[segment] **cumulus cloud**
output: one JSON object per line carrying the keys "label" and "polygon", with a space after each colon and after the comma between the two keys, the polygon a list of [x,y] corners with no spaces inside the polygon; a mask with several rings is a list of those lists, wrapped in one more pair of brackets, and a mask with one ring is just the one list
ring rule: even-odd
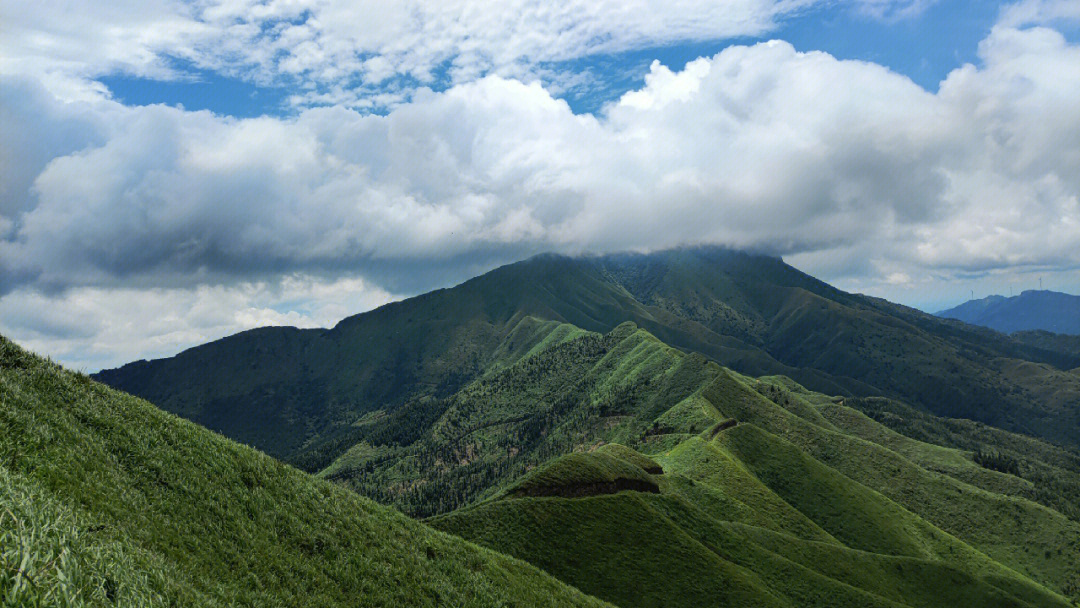
{"label": "cumulus cloud", "polygon": [[523,252],[544,249],[655,248],[682,242],[714,241],[787,253],[884,242],[909,252],[886,252],[922,264],[968,268],[1072,261],[1077,250],[1080,152],[1073,144],[1080,136],[1080,51],[1054,30],[997,28],[979,47],[985,66],[967,65],[951,73],[935,95],[876,64],[838,60],[821,52],[799,53],[782,41],[728,48],[714,57],[697,59],[677,73],[655,62],[641,89],[629,92],[598,116],[577,114],[539,85],[491,76],[438,93],[428,91],[383,117],[340,108],[309,109],[292,118],[237,119],[161,106],[131,108],[101,101],[94,131],[110,134],[103,143],[52,159],[33,180],[34,207],[9,219],[18,229],[0,249],[8,289],[25,280],[44,288],[102,284],[115,280],[199,280],[261,271],[314,270],[470,256],[479,251]]}
{"label": "cumulus cloud", "polygon": [[[344,107],[310,108],[288,118],[238,119],[162,106],[127,107],[104,98],[65,104],[44,83],[25,78],[0,80],[4,103],[0,150],[34,139],[37,149],[3,172],[5,197],[0,224],[0,318],[13,332],[39,326],[36,336],[65,335],[63,321],[77,317],[81,301],[103,302],[88,315],[107,318],[112,295],[126,289],[216,297],[221,310],[253,310],[251,319],[289,323],[290,319],[256,312],[272,307],[232,284],[272,284],[293,273],[323,277],[361,276],[368,280],[359,291],[415,293],[531,253],[651,249],[686,243],[712,242],[784,253],[812,272],[854,288],[893,290],[920,286],[926,277],[972,276],[1011,269],[1080,268],[1080,48],[1026,16],[1021,27],[1000,22],[979,47],[980,64],[958,67],[933,94],[878,64],[838,60],[821,52],[800,53],[783,41],[732,47],[675,71],[654,62],[643,84],[595,114],[577,114],[540,84],[492,74],[437,92],[423,88],[386,115],[369,115]],[[217,335],[245,325],[233,315],[197,336]],[[55,320],[10,321],[17,315],[51,309]],[[70,342],[85,344],[115,330],[100,323],[92,337],[72,336]],[[148,323],[136,345],[164,333]],[[184,317],[169,327],[192,328],[198,323]]]}

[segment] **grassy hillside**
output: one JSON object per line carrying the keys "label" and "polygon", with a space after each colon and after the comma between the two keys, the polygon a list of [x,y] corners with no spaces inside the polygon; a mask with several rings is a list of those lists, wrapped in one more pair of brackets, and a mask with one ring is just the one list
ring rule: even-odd
{"label": "grassy hillside", "polygon": [[448,511],[493,493],[499,486],[554,457],[600,441],[635,441],[644,436],[676,438],[671,432],[693,433],[703,430],[714,421],[694,412],[670,421],[670,429],[655,419],[694,391],[710,372],[705,357],[684,355],[631,324],[624,324],[605,335],[566,329],[552,331],[559,335],[514,364],[491,372],[444,401],[414,402],[395,410],[361,420],[349,429],[352,447],[319,474],[414,515],[425,516]]}
{"label": "grassy hillside", "polygon": [[[1080,479],[1077,471],[1049,455],[1066,452],[1043,442],[1003,432],[985,446],[1008,446],[1011,441],[1027,441],[1047,456],[1036,461],[1044,477],[1029,479],[988,469],[974,461],[972,452],[922,443],[896,433],[835,398],[815,393],[784,377],[748,378],[720,367],[701,356],[677,351],[631,323],[602,335],[562,327],[512,365],[488,373],[447,400],[434,404],[421,427],[413,426],[422,416],[398,417],[411,406],[365,420],[354,427],[356,445],[320,474],[419,516],[439,514],[499,496],[574,498],[590,486],[651,492],[647,480],[615,470],[592,455],[589,466],[568,458],[577,467],[556,469],[570,481],[552,484],[544,465],[554,457],[613,441],[633,446],[654,458],[635,463],[642,471],[658,465],[717,491],[688,490],[734,521],[815,542],[839,542],[852,549],[917,559],[948,560],[975,568],[987,558],[1055,590],[1072,593],[1080,589],[1080,525],[1053,507],[1072,503],[1067,490]],[[602,447],[600,454],[617,457],[619,448]]]}
{"label": "grassy hillside", "polygon": [[[847,401],[855,409],[844,407],[824,410],[823,414],[845,431],[900,453],[924,467],[994,492],[1028,498],[1063,513],[1074,521],[1080,521],[1080,450],[1053,445],[1027,436],[1010,433],[968,420],[938,418],[894,400],[873,398]],[[997,459],[979,463],[975,457],[982,452],[997,455]]]}
{"label": "grassy hillside", "polygon": [[[650,254],[575,259],[546,255],[499,269],[460,285],[349,318],[331,330],[264,329],[199,347],[170,360],[129,365],[99,377],[156,399],[165,407],[253,444],[273,447],[275,455],[411,515],[423,517],[492,513],[461,527],[462,535],[521,556],[585,590],[625,603],[613,567],[635,581],[653,569],[702,597],[729,592],[760,605],[814,605],[842,595],[850,605],[923,605],[909,577],[877,589],[866,571],[851,580],[839,574],[860,560],[945,581],[962,581],[989,605],[1054,605],[1062,594],[1080,598],[1080,528],[1078,513],[1080,414],[1076,355],[866,297],[840,292],[771,258],[711,249],[688,249]],[[640,566],[627,563],[623,548],[602,557],[595,552],[615,541],[606,536],[581,549],[579,569],[549,562],[563,550],[555,541],[584,534],[583,521],[612,536],[620,529],[611,517],[641,522],[639,536],[654,528],[662,541],[638,536]],[[696,572],[652,552],[667,542],[704,570]],[[613,443],[629,446],[566,458],[557,469],[546,468],[553,459]],[[746,538],[756,539],[755,557],[737,553]],[[831,566],[815,563],[824,553],[836,557]],[[1057,446],[1015,430],[1063,442]],[[721,591],[715,580],[733,581]]]}
{"label": "grassy hillside", "polygon": [[[685,455],[663,459],[665,472],[651,475],[634,464],[638,457],[625,459],[618,471],[629,478],[651,477],[658,490],[603,492],[574,496],[523,497],[511,490],[485,502],[429,520],[435,526],[527,560],[583,590],[621,606],[693,606],[708,605],[777,606],[927,607],[946,605],[1011,606],[1065,606],[1069,603],[986,558],[958,541],[943,536],[951,551],[944,555],[913,556],[855,550],[826,535],[811,539],[759,526],[716,499],[740,493],[720,478],[702,475],[702,460]],[[612,452],[597,451],[561,457],[529,474],[523,483],[572,483],[582,487],[598,488],[613,475]],[[682,447],[684,452],[725,452],[723,446],[695,438]],[[694,460],[695,477],[682,475],[682,464]],[[856,504],[838,507],[848,514],[866,510]],[[890,524],[886,516],[876,524]]]}
{"label": "grassy hillside", "polygon": [[559,582],[534,567],[433,530],[398,513],[159,410],[144,401],[115,391],[29,354],[0,337],[0,596],[5,606],[473,606],[598,606],[603,604]]}
{"label": "grassy hillside", "polygon": [[841,292],[770,257],[700,247],[637,255],[572,258],[548,255],[505,266],[453,288],[436,291],[351,317],[329,330],[262,328],[197,347],[168,359],[137,363],[99,373],[96,378],[312,472],[323,469],[351,449],[368,450],[352,440],[354,428],[402,406],[409,410],[400,416],[430,417],[468,383],[523,356],[553,328],[562,325],[605,334],[628,320],[682,351],[696,352],[746,375],[785,375],[812,389],[834,395],[892,397],[939,416],[968,418],[1070,445],[1080,445],[1080,392],[1069,370],[1080,367],[1080,353],[1024,341],[870,298]]}

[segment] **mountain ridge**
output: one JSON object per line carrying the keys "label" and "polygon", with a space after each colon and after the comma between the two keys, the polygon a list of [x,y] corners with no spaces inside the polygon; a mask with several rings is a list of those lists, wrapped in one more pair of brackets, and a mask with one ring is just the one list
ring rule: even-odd
{"label": "mountain ridge", "polygon": [[[365,450],[338,464],[337,473],[354,467],[367,473],[338,481],[362,480],[394,493],[426,487],[452,471],[464,473],[434,495],[445,496],[463,488],[469,492],[427,524],[532,564],[575,588],[621,606],[695,605],[721,597],[741,605],[927,607],[938,597],[977,599],[982,605],[1021,608],[1068,605],[1058,593],[1076,593],[1080,524],[1022,498],[998,492],[1021,492],[1022,480],[984,468],[955,450],[933,450],[909,439],[892,438],[889,449],[875,441],[886,430],[877,423],[848,419],[857,414],[834,397],[814,393],[783,377],[749,378],[723,368],[699,354],[675,349],[631,323],[623,323],[604,336],[547,320],[520,319],[510,337],[521,356],[471,382],[432,417],[410,417],[409,411],[438,404],[428,401],[380,411],[362,421]],[[124,469],[147,478],[134,486],[169,504],[199,490],[175,474],[188,460],[135,452],[124,443],[107,449],[124,455]],[[15,453],[34,455],[26,434],[7,421],[52,420],[54,411],[70,411],[82,433],[101,433],[103,408],[76,397],[77,407],[32,403],[1,411],[3,446],[16,439]],[[65,481],[52,487],[62,497],[101,473],[71,476],[67,462],[78,456],[92,469],[109,460],[55,441],[49,467],[21,468],[22,472],[67,471]],[[259,462],[272,468],[224,465],[204,455],[207,465],[239,480],[235,491],[273,487],[289,468],[262,456]],[[117,426],[150,447],[164,443],[142,424],[126,421]],[[74,374],[60,379],[108,395],[119,395]],[[956,468],[939,477],[909,457]],[[289,550],[310,546],[317,533],[284,540]],[[27,383],[45,395],[70,395],[70,389]],[[540,462],[540,466],[502,469],[491,464],[516,458],[519,463]],[[147,521],[147,513],[128,508],[130,527]],[[347,496],[332,493],[339,510],[355,513]],[[613,439],[637,443],[645,452],[604,442]],[[136,399],[121,397],[148,412],[154,408]],[[974,485],[958,480],[957,471],[966,471]],[[412,458],[421,465],[413,470],[400,466]],[[172,437],[163,444],[184,446],[184,440]],[[183,422],[201,438],[212,435]],[[378,514],[380,508],[369,504],[362,512]],[[174,462],[174,470],[161,468],[162,459]],[[847,430],[859,427],[862,440]]]}
{"label": "mountain ridge", "polygon": [[936,316],[950,318],[985,327],[1007,334],[1026,331],[1043,331],[1067,335],[1080,335],[1080,296],[1048,290],[1026,290],[1015,296],[992,295],[978,300],[970,300],[955,307],[937,312]]}
{"label": "mountain ridge", "polygon": [[[445,398],[499,362],[496,353],[519,319],[531,316],[604,333],[630,320],[674,347],[704,355],[744,374],[789,376],[809,388],[832,394],[900,398],[938,415],[969,418],[1075,445],[1080,444],[1080,413],[1060,407],[1073,393],[1053,396],[1051,421],[1031,397],[1044,387],[1004,377],[999,369],[1013,361],[1032,361],[1062,369],[1080,368],[1080,353],[1035,345],[868,297],[841,292],[771,257],[717,248],[685,248],[649,254],[572,257],[548,254],[504,266],[451,288],[438,290],[349,317],[328,330],[264,329],[246,332],[190,349],[174,357],[101,371],[94,377],[312,471],[327,465],[326,457],[308,460],[304,444],[371,411],[425,396]],[[253,428],[248,413],[258,411],[265,421]]]}

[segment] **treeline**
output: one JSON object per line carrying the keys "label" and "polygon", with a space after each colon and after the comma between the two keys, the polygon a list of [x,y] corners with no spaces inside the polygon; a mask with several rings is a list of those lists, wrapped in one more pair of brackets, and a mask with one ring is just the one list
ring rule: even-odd
{"label": "treeline", "polygon": [[973,461],[983,467],[992,470],[1017,476],[1020,476],[1020,469],[1018,460],[1010,455],[1001,452],[980,447],[973,454]]}

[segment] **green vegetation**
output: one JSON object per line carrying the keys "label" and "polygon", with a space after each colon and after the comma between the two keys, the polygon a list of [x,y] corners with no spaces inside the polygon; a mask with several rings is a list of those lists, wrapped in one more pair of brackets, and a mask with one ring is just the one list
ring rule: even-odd
{"label": "green vegetation", "polygon": [[[733,486],[697,480],[672,472],[659,479],[660,493],[631,491],[582,497],[516,497],[512,492],[430,520],[432,525],[531,562],[587,592],[622,606],[689,606],[712,605],[764,606],[934,607],[944,605],[1010,606],[1023,607],[1068,605],[1064,600],[1003,568],[952,538],[953,551],[971,556],[970,564],[957,557],[904,556],[855,550],[812,531],[813,540],[747,523],[742,515],[714,499],[740,490]],[[604,470],[609,464],[599,451],[572,455],[573,470]],[[563,477],[569,459],[565,457],[529,477]],[[694,439],[692,451],[724,450],[713,444]],[[848,514],[861,511],[857,503],[841,507]]]}
{"label": "green vegetation", "polygon": [[[556,342],[471,383],[441,406],[443,414],[405,443],[379,443],[389,435],[379,425],[395,419],[392,414],[372,417],[357,426],[363,449],[353,449],[322,474],[419,516],[437,515],[500,497],[554,496],[563,498],[596,497],[627,489],[653,494],[650,483],[683,485],[680,492],[729,520],[778,533],[883,555],[944,562],[975,575],[1036,582],[1060,592],[1072,591],[1080,562],[1080,524],[1027,498],[1032,483],[976,465],[970,452],[922,443],[896,433],[836,399],[810,391],[785,377],[752,379],[724,369],[699,356],[682,353],[626,323],[604,336],[584,332]],[[1043,464],[1044,469],[1074,483],[1080,477],[1069,469]],[[1061,450],[1030,438],[1024,439],[1048,450]],[[1015,436],[1000,430],[1004,445]]]}
{"label": "green vegetation", "polygon": [[524,606],[602,605],[531,566],[445,535],[348,491],[322,481],[102,385],[33,356],[0,337],[0,594],[4,606],[441,606],[445,605]]}
{"label": "green vegetation", "polygon": [[[352,317],[330,330],[263,329],[234,336],[160,361],[134,363],[98,377],[335,483],[487,547],[519,557],[583,591],[622,606],[717,603],[774,606],[1063,606],[1080,596],[1080,379],[1080,353],[1060,339],[1000,334],[832,288],[772,258],[705,248],[593,258],[539,257],[493,271],[466,283]],[[192,580],[192,593],[251,600],[227,585],[209,589],[207,568],[257,567],[209,541],[191,557],[164,541],[118,535],[119,559],[155,559]],[[309,501],[295,511],[322,513],[350,531],[329,542],[375,532],[349,529],[379,516],[407,527],[408,521],[267,459],[263,466],[322,491],[332,506]],[[333,600],[352,572],[335,568],[347,550],[334,544],[336,560],[304,582]],[[229,509],[254,517],[271,506],[229,498]],[[516,570],[500,579],[534,591],[541,583],[517,584],[536,570]],[[164,463],[150,466],[147,486],[171,479]],[[469,568],[440,580],[479,584]],[[285,522],[317,535],[315,523]],[[87,517],[79,501],[70,507],[75,518]],[[184,466],[208,475],[191,456]],[[276,561],[294,565],[287,550]],[[343,512],[369,514],[356,522]],[[245,555],[272,550],[261,544]],[[52,481],[39,491],[59,492]]]}
{"label": "green vegetation", "polygon": [[1013,475],[1019,475],[1019,467],[1018,462],[1015,458],[997,451],[987,450],[980,448],[973,454],[973,460],[982,467],[996,471]]}
{"label": "green vegetation", "polygon": [[442,413],[430,425],[399,441],[384,426],[395,422],[393,414],[366,419],[350,429],[359,447],[348,451],[319,474],[393,506],[420,517],[446,512],[495,493],[499,487],[557,456],[603,443],[649,441],[660,443],[702,431],[714,421],[664,418],[671,426],[658,427],[657,418],[694,393],[712,369],[704,357],[684,355],[631,324],[623,324],[604,336],[581,331],[568,340],[555,341],[510,366],[491,372],[433,408]]}
{"label": "green vegetation", "polygon": [[1080,336],[1053,333],[1041,330],[1014,332],[1011,337],[1026,344],[1047,350],[1076,355],[1080,355]]}
{"label": "green vegetation", "polygon": [[[311,472],[322,470],[361,441],[354,427],[373,411],[410,407],[410,415],[424,416],[477,378],[509,366],[549,340],[566,340],[582,330],[605,333],[629,320],[671,346],[705,356],[742,374],[787,376],[810,389],[831,395],[894,397],[939,416],[962,417],[1072,445],[1080,445],[1079,376],[1065,371],[1080,367],[1080,352],[1052,349],[866,297],[841,292],[773,258],[713,248],[693,248],[638,255],[574,258],[546,255],[503,267],[450,289],[436,291],[351,317],[329,330],[257,329],[201,346],[168,359],[138,362],[100,373],[96,378]],[[1045,365],[1037,378],[1022,363]]]}
{"label": "green vegetation", "polygon": [[[599,450],[589,454],[573,453],[562,456],[527,474],[520,480],[510,485],[503,494],[512,496],[577,495],[581,496],[614,493],[619,490],[632,488],[641,491],[657,492],[658,487],[654,479],[641,466]],[[642,460],[650,460],[643,456]]]}
{"label": "green vegetation", "polygon": [[[896,401],[885,399],[859,399],[846,402],[852,407],[825,409],[826,416],[845,431],[898,452],[927,469],[944,473],[952,477],[992,492],[1027,498],[1063,513],[1074,521],[1080,521],[1080,451],[1055,445],[967,420],[938,418]],[[1015,475],[1002,475],[977,465],[974,461],[974,452],[991,451],[1017,461],[1019,472]]]}

